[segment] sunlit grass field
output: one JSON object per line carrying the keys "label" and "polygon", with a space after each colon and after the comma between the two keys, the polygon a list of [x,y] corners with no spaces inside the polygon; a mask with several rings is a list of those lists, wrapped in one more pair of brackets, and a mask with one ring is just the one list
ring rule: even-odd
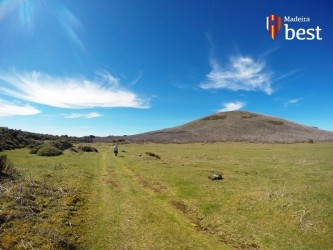
{"label": "sunlit grass field", "polygon": [[[225,143],[221,144],[129,144],[119,145],[119,154],[117,158],[112,154],[112,144],[94,144],[99,153],[77,153],[67,150],[64,155],[55,157],[42,157],[30,154],[27,149],[4,152],[20,172],[18,179],[40,184],[45,183],[57,192],[62,190],[64,194],[50,204],[56,208],[54,214],[51,209],[40,218],[44,204],[36,197],[35,204],[41,212],[36,213],[33,222],[26,222],[27,228],[18,219],[0,223],[0,248],[18,247],[50,247],[57,240],[38,237],[49,229],[44,223],[52,221],[57,237],[70,242],[79,249],[333,249],[333,218],[332,214],[333,196],[333,143],[311,144],[291,144],[285,145],[265,144]],[[0,212],[7,215],[16,212],[6,204],[10,202],[9,196],[4,200],[0,195]],[[207,178],[213,173],[223,173],[224,180],[212,181]],[[42,232],[38,231],[30,232],[31,228],[43,228]],[[61,245],[58,241],[58,248],[67,248],[66,244]]]}

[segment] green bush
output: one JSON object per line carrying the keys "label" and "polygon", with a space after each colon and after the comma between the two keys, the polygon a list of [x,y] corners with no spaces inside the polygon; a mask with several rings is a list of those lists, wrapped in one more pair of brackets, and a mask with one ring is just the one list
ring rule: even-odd
{"label": "green bush", "polygon": [[40,145],[38,145],[34,147],[30,150],[30,154],[36,154],[40,156],[55,156],[59,155],[63,153],[63,150],[65,150],[73,147],[72,143],[69,142],[65,140],[56,140],[58,141],[53,141],[44,143]]}
{"label": "green bush", "polygon": [[0,176],[3,175],[11,175],[15,172],[15,168],[14,170],[12,163],[7,159],[7,155],[0,155]]}
{"label": "green bush", "polygon": [[99,151],[95,148],[91,146],[79,146],[78,149],[84,152],[97,152]]}
{"label": "green bush", "polygon": [[30,154],[37,154],[37,153],[39,149],[40,148],[35,148],[37,147],[33,148],[30,150]]}
{"label": "green bush", "polygon": [[78,149],[74,147],[73,147],[69,149],[72,150],[70,151],[77,153],[78,153]]}
{"label": "green bush", "polygon": [[45,144],[38,150],[37,155],[40,156],[57,156],[62,154],[63,153],[62,150],[59,149],[49,144]]}
{"label": "green bush", "polygon": [[4,172],[7,167],[8,164],[7,155],[0,155],[0,174]]}
{"label": "green bush", "polygon": [[42,144],[34,147],[30,150],[30,154],[37,154],[40,148],[41,148],[46,144]]}
{"label": "green bush", "polygon": [[32,149],[39,146],[43,144],[43,142],[31,140],[27,145],[27,149],[28,148]]}
{"label": "green bush", "polygon": [[162,158],[158,155],[150,152],[146,152],[146,156],[147,155],[151,157],[158,158],[156,159],[160,159]]}
{"label": "green bush", "polygon": [[55,141],[51,141],[53,142],[49,143],[60,150],[65,150],[73,147],[73,144],[66,140],[57,140]]}

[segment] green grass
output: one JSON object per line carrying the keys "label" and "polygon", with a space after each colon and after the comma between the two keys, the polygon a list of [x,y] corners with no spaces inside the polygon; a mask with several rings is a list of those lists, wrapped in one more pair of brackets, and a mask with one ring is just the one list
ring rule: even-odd
{"label": "green grass", "polygon": [[[20,170],[22,179],[31,178],[54,187],[65,189],[79,198],[78,206],[69,219],[59,218],[68,214],[49,214],[56,222],[60,235],[65,235],[68,230],[64,225],[70,220],[72,229],[70,236],[77,235],[79,239],[73,242],[83,249],[254,249],[332,249],[333,221],[332,215],[333,143],[279,145],[230,143],[232,144],[166,144],[130,144],[120,145],[119,157],[114,157],[111,144],[94,144],[99,153],[77,153],[65,151],[64,155],[51,158],[32,155],[25,149],[5,152],[15,167]],[[213,173],[223,173],[224,181],[209,181],[208,176]],[[159,158],[148,156],[145,151],[161,157]],[[69,202],[73,208],[72,195]],[[0,214],[4,212],[4,207],[0,208]],[[22,244],[18,237],[17,244]],[[67,230],[62,233],[62,227]],[[33,236],[29,242],[33,242]]]}

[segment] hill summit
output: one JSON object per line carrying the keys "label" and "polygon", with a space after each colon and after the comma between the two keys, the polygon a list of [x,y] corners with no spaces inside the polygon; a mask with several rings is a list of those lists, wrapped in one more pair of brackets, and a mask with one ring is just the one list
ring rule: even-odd
{"label": "hill summit", "polygon": [[194,143],[198,142],[202,143],[221,142],[252,142],[275,143],[290,143],[305,142],[328,141],[333,141],[333,132],[321,130],[320,129],[299,124],[280,118],[264,115],[243,111],[230,111],[217,113],[188,123],[183,125],[172,128],[149,132],[137,135],[129,136],[126,140],[137,142],[175,143]]}

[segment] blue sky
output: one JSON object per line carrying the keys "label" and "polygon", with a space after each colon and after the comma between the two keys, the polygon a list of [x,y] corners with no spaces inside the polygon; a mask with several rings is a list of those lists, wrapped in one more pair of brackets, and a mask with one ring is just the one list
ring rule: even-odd
{"label": "blue sky", "polygon": [[[277,116],[307,125],[333,131],[333,28],[332,5],[327,1],[293,1],[199,0],[166,1],[158,0],[0,0],[0,126],[35,132],[63,135],[117,135],[132,134],[176,126],[216,112],[234,110],[243,110]],[[286,40],[284,25],[273,41],[266,28],[266,17],[272,14],[279,15],[282,19],[286,16],[310,17],[310,22],[288,23],[289,28],[305,30],[319,26],[321,40]]]}

